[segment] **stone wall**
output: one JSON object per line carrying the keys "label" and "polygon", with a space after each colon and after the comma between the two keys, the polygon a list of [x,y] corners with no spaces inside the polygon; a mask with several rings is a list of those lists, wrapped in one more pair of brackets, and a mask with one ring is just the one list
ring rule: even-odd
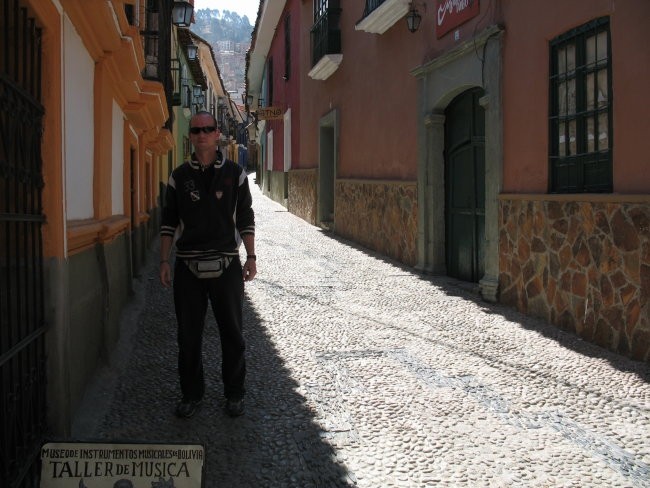
{"label": "stone wall", "polygon": [[335,216],[334,229],[337,234],[410,266],[416,265],[417,232],[417,186],[415,182],[370,181],[365,180],[337,180],[335,186]]}
{"label": "stone wall", "polygon": [[499,270],[500,302],[514,306],[522,312],[541,317],[562,328],[613,351],[641,360],[650,360],[650,198],[642,196],[627,202],[616,201],[610,196],[593,201],[565,201],[560,198],[531,199],[502,196],[499,208]]}
{"label": "stone wall", "polygon": [[288,211],[294,214],[313,225],[316,225],[317,213],[317,169],[302,169],[300,170],[290,170],[289,172]]}

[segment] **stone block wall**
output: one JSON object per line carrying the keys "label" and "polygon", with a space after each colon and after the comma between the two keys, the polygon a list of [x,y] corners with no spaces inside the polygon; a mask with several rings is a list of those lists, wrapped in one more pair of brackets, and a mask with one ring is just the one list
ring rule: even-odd
{"label": "stone block wall", "polygon": [[289,187],[287,208],[288,206],[288,211],[296,215],[311,224],[316,226],[317,212],[317,169],[301,169],[299,170],[290,170],[288,183]]}
{"label": "stone block wall", "polygon": [[414,266],[416,262],[417,236],[417,186],[415,182],[371,181],[367,180],[337,180],[335,186],[335,214],[334,229],[335,233],[407,265]]}
{"label": "stone block wall", "polygon": [[613,201],[614,196],[586,201],[571,201],[553,198],[528,199],[501,196],[499,210],[499,285],[501,302],[515,307],[522,312],[541,317],[588,340],[608,349],[641,360],[650,360],[650,198],[645,196],[624,201]]}

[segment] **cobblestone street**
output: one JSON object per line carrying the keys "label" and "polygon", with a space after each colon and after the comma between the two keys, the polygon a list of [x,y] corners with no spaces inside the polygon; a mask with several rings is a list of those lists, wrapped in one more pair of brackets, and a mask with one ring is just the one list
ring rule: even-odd
{"label": "cobblestone street", "polygon": [[461,486],[478,487],[650,487],[650,365],[620,357],[511,309],[482,301],[470,287],[447,277],[424,276],[342,240],[305,222],[262,195],[250,176],[256,214],[257,279],[246,285],[245,327],[248,359],[246,414],[234,420],[223,413],[219,341],[213,318],[209,315],[204,344],[208,382],[202,409],[188,421],[172,415],[179,395],[176,368],[176,335],[172,292],[159,285],[157,247],[136,285],[136,294],[123,319],[123,337],[109,367],[98,374],[74,423],[73,437],[77,440],[202,443],[206,449],[205,488],[360,487],[364,488]]}

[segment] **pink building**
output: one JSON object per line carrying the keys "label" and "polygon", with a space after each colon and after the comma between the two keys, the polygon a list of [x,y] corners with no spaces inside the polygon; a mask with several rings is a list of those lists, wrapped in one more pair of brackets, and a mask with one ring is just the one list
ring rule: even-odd
{"label": "pink building", "polygon": [[[475,284],[484,299],[503,302],[613,350],[647,361],[650,344],[650,175],[645,169],[650,141],[650,98],[645,87],[650,71],[650,49],[644,20],[650,18],[650,2],[630,0],[615,7],[607,0],[546,1],[528,0],[421,1],[395,0],[291,0],[265,2],[260,7],[247,67],[248,94],[262,100],[266,111],[258,110],[258,123],[259,181],[266,193],[302,218],[425,273],[442,274]],[[419,20],[419,26],[411,33],[406,20]]]}

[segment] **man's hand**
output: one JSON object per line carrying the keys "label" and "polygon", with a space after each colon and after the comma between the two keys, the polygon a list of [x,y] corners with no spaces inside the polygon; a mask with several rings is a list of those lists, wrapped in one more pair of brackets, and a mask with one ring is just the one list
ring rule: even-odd
{"label": "man's hand", "polygon": [[161,261],[160,266],[160,270],[159,274],[161,283],[165,288],[169,288],[171,285],[171,269],[170,265],[168,261]]}
{"label": "man's hand", "polygon": [[256,267],[256,263],[255,259],[251,258],[247,258],[243,266],[243,275],[244,281],[252,281],[257,273]]}

